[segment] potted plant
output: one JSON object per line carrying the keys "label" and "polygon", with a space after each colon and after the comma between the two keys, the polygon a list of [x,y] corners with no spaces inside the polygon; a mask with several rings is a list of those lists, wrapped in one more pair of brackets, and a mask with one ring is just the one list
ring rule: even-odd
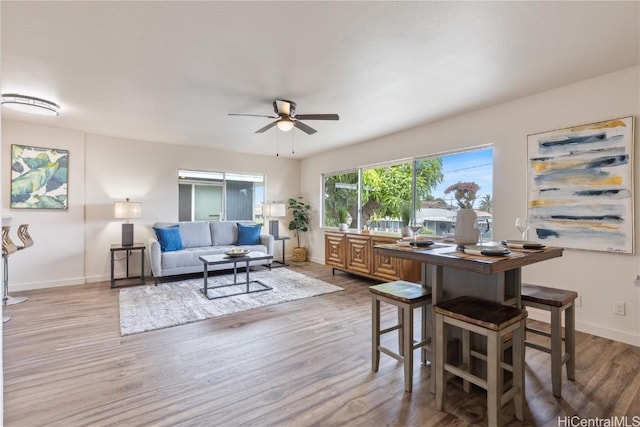
{"label": "potted plant", "polygon": [[347,225],[348,212],[347,208],[344,206],[339,206],[337,212],[338,214],[339,230],[344,232],[348,231],[348,223]]}
{"label": "potted plant", "polygon": [[292,220],[289,222],[288,229],[294,232],[297,239],[297,246],[292,249],[292,261],[297,262],[302,262],[307,260],[307,251],[306,247],[302,247],[300,243],[300,232],[308,232],[308,228],[310,216],[309,212],[311,206],[303,202],[301,196],[297,199],[292,198],[288,199],[288,208],[292,214]]}

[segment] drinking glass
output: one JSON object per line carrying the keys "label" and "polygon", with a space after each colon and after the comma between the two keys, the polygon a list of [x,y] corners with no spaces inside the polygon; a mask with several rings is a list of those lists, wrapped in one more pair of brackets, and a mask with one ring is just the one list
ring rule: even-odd
{"label": "drinking glass", "polygon": [[478,244],[482,245],[483,243],[483,236],[489,231],[490,227],[489,221],[485,218],[480,220],[475,223],[475,228],[477,229],[480,236],[480,243]]}
{"label": "drinking glass", "polygon": [[414,247],[417,247],[417,237],[418,231],[420,231],[422,227],[422,224],[419,224],[417,220],[414,218],[411,222],[409,228],[412,230],[414,239]]}
{"label": "drinking glass", "polygon": [[529,223],[527,218],[517,218],[515,224],[516,228],[521,232],[522,236],[522,240],[526,240],[526,234],[529,229],[530,228]]}

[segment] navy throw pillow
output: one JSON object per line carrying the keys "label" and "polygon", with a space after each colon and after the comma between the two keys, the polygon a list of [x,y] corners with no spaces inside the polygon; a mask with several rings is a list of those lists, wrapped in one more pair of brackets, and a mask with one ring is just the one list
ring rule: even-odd
{"label": "navy throw pillow", "polygon": [[184,249],[179,227],[180,226],[176,225],[168,228],[153,227],[157,237],[160,244],[161,250],[163,252],[175,251]]}
{"label": "navy throw pillow", "polygon": [[256,245],[260,244],[260,236],[261,226],[260,224],[250,225],[244,225],[240,223],[237,223],[238,229],[238,238],[237,245]]}

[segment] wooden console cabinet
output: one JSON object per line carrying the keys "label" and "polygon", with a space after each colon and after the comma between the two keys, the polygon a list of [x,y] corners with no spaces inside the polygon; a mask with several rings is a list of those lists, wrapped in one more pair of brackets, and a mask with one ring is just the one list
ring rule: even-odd
{"label": "wooden console cabinet", "polygon": [[421,264],[416,262],[387,256],[375,255],[373,249],[375,245],[396,243],[398,237],[379,236],[372,234],[362,234],[354,232],[325,231],[325,264],[339,270],[385,281],[404,280],[419,283],[421,282]]}

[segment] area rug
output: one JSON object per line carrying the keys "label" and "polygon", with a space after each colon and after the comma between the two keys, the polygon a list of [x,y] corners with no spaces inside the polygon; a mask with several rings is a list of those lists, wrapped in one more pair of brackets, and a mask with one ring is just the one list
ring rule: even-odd
{"label": "area rug", "polygon": [[[203,286],[203,278],[198,278],[156,285],[121,289],[119,294],[120,310],[120,329],[123,336],[190,323],[238,312],[343,290],[344,289],[285,268],[250,272],[250,280],[258,280],[274,289],[272,290],[212,300],[207,299],[200,290]],[[233,283],[233,275],[209,276],[208,287]],[[247,286],[240,287],[225,287],[214,291],[219,292],[235,293]],[[245,281],[245,272],[238,272],[238,281]]]}

